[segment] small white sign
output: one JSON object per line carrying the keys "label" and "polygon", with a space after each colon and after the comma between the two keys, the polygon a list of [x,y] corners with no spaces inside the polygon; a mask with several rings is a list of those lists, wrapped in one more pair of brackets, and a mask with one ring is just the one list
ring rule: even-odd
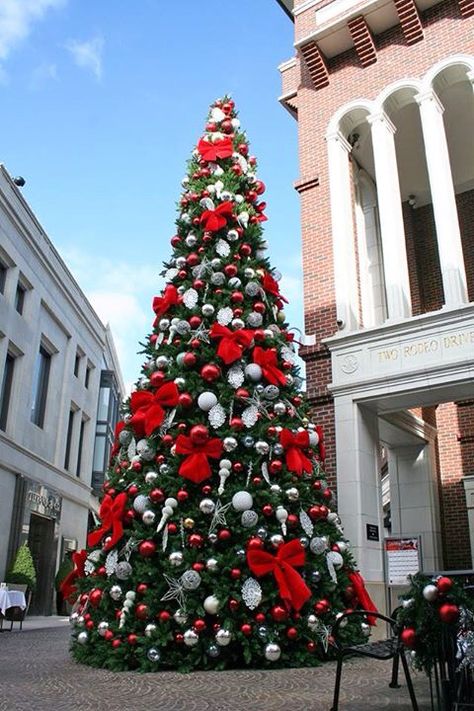
{"label": "small white sign", "polygon": [[387,561],[387,566],[388,584],[392,586],[399,585],[409,585],[408,575],[414,575],[420,571],[421,564],[420,545],[420,539],[417,537],[408,537],[406,538],[386,538],[384,543]]}

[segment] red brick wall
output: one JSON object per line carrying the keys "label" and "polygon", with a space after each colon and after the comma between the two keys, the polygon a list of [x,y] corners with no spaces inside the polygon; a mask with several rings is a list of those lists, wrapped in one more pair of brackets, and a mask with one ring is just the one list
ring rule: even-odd
{"label": "red brick wall", "polygon": [[[328,169],[325,135],[330,119],[341,106],[356,99],[373,99],[388,85],[405,77],[421,77],[437,62],[450,54],[474,53],[474,18],[462,18],[455,0],[448,0],[422,13],[424,40],[410,46],[406,44],[401,28],[397,26],[375,37],[377,62],[367,67],[362,67],[354,49],[328,60],[329,85],[316,91],[302,61],[301,81],[298,92],[299,155],[301,180],[314,180],[313,186],[301,193],[301,212],[304,276],[305,327],[308,334],[316,334],[316,345],[302,352],[307,364],[308,395],[312,404],[314,419],[325,426],[328,453],[327,468],[331,481],[335,476],[334,416],[331,396],[326,387],[331,380],[330,354],[321,341],[337,332],[336,320]],[[468,563],[467,517],[461,477],[463,473],[474,473],[474,444],[471,438],[474,425],[474,407],[447,404],[437,407],[436,422],[439,429],[439,475],[443,490],[442,500],[446,567],[462,567]],[[442,304],[442,286],[431,205],[413,210],[404,205],[407,250],[414,315],[439,308]],[[474,196],[472,192],[457,196],[459,218],[462,231],[470,297],[474,301]],[[300,40],[315,29],[315,5],[295,18],[295,38]],[[462,428],[472,433],[459,440],[458,435]]]}

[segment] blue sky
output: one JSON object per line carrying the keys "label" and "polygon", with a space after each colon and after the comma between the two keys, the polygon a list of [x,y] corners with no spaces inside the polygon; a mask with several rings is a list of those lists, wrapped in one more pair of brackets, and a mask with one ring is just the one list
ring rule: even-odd
{"label": "blue sky", "polygon": [[274,0],[182,0],[178,2],[158,0],[0,0],[0,158],[11,174],[25,176],[24,195],[103,320],[111,322],[126,382],[136,379],[141,359],[136,355],[137,343],[149,329],[152,320],[151,299],[162,285],[158,274],[170,251],[169,239],[174,232],[175,206],[186,161],[202,130],[209,103],[226,92],[232,94],[259,164],[259,177],[267,183],[268,221],[265,225],[272,263],[284,273],[283,292],[292,300],[287,312],[292,324],[302,327],[299,209],[298,198],[291,184],[298,177],[296,123],[279,104],[280,83],[277,65],[292,55],[293,26]]}

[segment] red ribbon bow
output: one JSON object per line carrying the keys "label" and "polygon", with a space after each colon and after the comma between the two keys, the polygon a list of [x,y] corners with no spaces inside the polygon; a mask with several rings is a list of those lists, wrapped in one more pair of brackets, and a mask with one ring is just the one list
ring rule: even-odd
{"label": "red ribbon bow", "polygon": [[228,365],[239,359],[242,355],[244,348],[248,348],[252,342],[254,334],[252,330],[244,329],[239,329],[233,332],[228,328],[217,323],[214,323],[211,328],[210,333],[211,338],[221,338],[217,351],[217,355]]}
{"label": "red ribbon bow", "polygon": [[127,504],[127,494],[123,491],[114,498],[108,494],[105,495],[100,506],[99,513],[99,517],[102,523],[100,528],[89,533],[87,541],[89,547],[93,547],[97,545],[108,531],[112,529],[112,534],[111,539],[103,549],[108,550],[114,547],[121,538],[123,534],[122,518]]}
{"label": "red ribbon bow", "polygon": [[225,137],[212,142],[200,138],[197,148],[200,154],[204,160],[212,162],[219,158],[227,158],[232,156],[233,152],[233,145],[231,137]]}
{"label": "red ribbon bow", "polygon": [[179,470],[179,475],[196,483],[200,483],[211,476],[211,470],[208,459],[209,457],[216,459],[220,458],[223,449],[223,445],[220,439],[216,438],[209,439],[205,444],[199,445],[192,442],[191,438],[184,435],[179,435],[176,440],[176,453],[187,455],[181,464]]}
{"label": "red ribbon bow", "polygon": [[84,569],[86,560],[88,555],[86,550],[74,551],[71,557],[75,567],[62,581],[60,587],[60,591],[64,598],[68,600],[71,597],[77,593],[77,589],[75,583],[77,579],[84,577],[85,573]]}
{"label": "red ribbon bow", "polygon": [[[347,574],[354,589],[355,594],[362,609],[374,612],[378,611],[367,590],[363,579],[359,572],[353,571]],[[367,618],[369,625],[376,626],[376,618],[372,616],[368,615]]]}
{"label": "red ribbon bow", "polygon": [[138,436],[150,436],[163,422],[165,415],[164,407],[174,407],[178,405],[179,401],[179,392],[175,382],[167,382],[160,387],[154,392],[143,390],[132,393],[130,400],[130,409],[132,413],[130,423]]}
{"label": "red ribbon bow", "polygon": [[170,284],[166,286],[162,296],[158,296],[154,297],[152,304],[153,311],[155,312],[156,316],[153,326],[156,326],[160,317],[166,313],[171,306],[179,304],[181,302],[181,298],[175,286]]}
{"label": "red ribbon bow", "polygon": [[204,226],[204,229],[209,232],[214,232],[224,227],[227,223],[228,218],[232,217],[233,211],[233,204],[229,201],[224,201],[214,210],[206,210],[201,214],[200,221]]}
{"label": "red ribbon bow", "polygon": [[277,355],[275,351],[271,350],[266,350],[258,346],[253,349],[253,362],[261,366],[264,378],[270,383],[276,385],[286,385],[286,379],[284,374],[277,366]]}
{"label": "red ribbon bow", "polygon": [[294,539],[280,546],[275,557],[268,552],[258,549],[251,549],[247,551],[247,558],[248,564],[253,573],[259,577],[263,576],[269,573],[273,573],[278,584],[280,596],[285,603],[288,609],[292,608],[298,611],[311,596],[311,592],[301,576],[294,568],[304,566],[305,562],[305,554],[303,546],[298,539]]}
{"label": "red ribbon bow", "polygon": [[262,280],[262,285],[265,291],[270,294],[274,296],[278,299],[288,304],[288,300],[284,296],[280,294],[279,285],[277,281],[268,273],[265,274]]}
{"label": "red ribbon bow", "polygon": [[282,429],[279,436],[280,443],[285,450],[286,460],[286,465],[288,470],[301,476],[303,472],[312,473],[312,465],[310,460],[301,450],[309,448],[309,435],[307,431],[298,432],[297,434],[293,434],[289,429]]}

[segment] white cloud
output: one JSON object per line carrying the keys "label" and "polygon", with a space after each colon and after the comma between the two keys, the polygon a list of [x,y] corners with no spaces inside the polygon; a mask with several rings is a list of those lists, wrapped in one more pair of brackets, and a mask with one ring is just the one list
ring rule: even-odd
{"label": "white cloud", "polygon": [[109,322],[127,387],[138,379],[143,356],[138,356],[136,351],[141,350],[139,343],[144,341],[146,334],[150,332],[154,316],[151,306],[152,297],[159,293],[162,283],[159,274],[159,269],[146,265],[138,265],[87,254],[75,248],[62,250],[62,256],[97,313],[105,325]]}
{"label": "white cloud", "polygon": [[47,11],[64,5],[66,0],[1,0],[0,5],[0,60],[5,60],[18,43],[25,39],[30,33],[33,25],[36,21],[41,20]]}
{"label": "white cloud", "polygon": [[30,80],[30,89],[36,90],[41,88],[42,86],[50,81],[58,81],[58,73],[56,64],[52,63],[42,63],[33,70]]}
{"label": "white cloud", "polygon": [[76,40],[71,40],[66,43],[65,47],[71,54],[76,65],[81,68],[91,71],[99,82],[101,78],[103,69],[102,62],[102,57],[104,45],[104,40],[101,35],[97,35],[89,40],[82,41]]}

